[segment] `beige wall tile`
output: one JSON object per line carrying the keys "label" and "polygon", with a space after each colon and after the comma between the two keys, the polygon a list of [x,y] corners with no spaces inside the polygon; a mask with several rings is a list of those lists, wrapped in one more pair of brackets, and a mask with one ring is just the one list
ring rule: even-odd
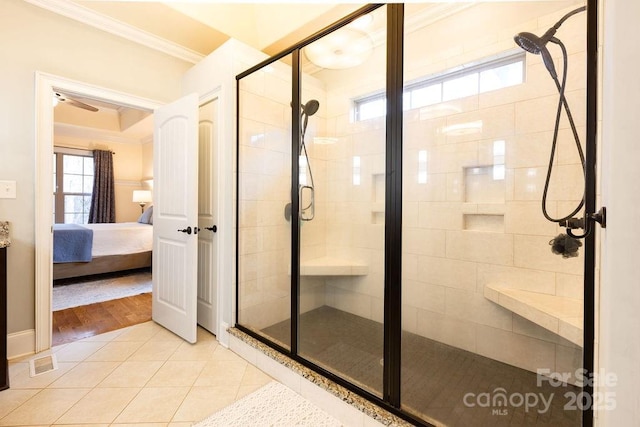
{"label": "beige wall tile", "polygon": [[538,339],[553,343],[576,348],[579,347],[558,335],[514,313],[513,318],[513,331],[516,333]]}
{"label": "beige wall tile", "polygon": [[423,202],[419,204],[419,221],[420,227],[425,228],[441,230],[462,230],[462,222],[461,203],[443,202]]}
{"label": "beige wall tile", "polygon": [[527,268],[527,266],[521,267],[514,267],[486,264],[478,264],[478,292],[482,293],[485,285],[489,284],[498,285],[502,287],[526,290],[554,295],[555,293],[555,286],[554,273]]}
{"label": "beige wall tile", "polygon": [[561,345],[556,345],[556,367],[554,372],[558,373],[562,375],[566,374],[570,374],[571,382],[575,384],[577,379],[576,376],[576,372],[583,367],[583,350],[574,346],[569,347]]}
{"label": "beige wall tile", "polygon": [[533,98],[522,101],[515,104],[515,126],[517,134],[542,132],[549,131],[553,131],[558,101],[557,94]]}
{"label": "beige wall tile", "polygon": [[564,258],[551,252],[548,237],[516,235],[514,238],[514,260],[515,266],[536,269],[546,271],[553,271],[561,273],[566,273],[578,275],[582,273],[584,260],[583,261],[584,251],[580,250],[578,257],[572,258]]}
{"label": "beige wall tile", "polygon": [[328,285],[326,289],[327,290],[326,301],[328,306],[360,316],[370,320],[372,316],[371,309],[371,297],[363,294],[359,294]]}
{"label": "beige wall tile", "polygon": [[548,342],[483,325],[477,325],[477,353],[484,356],[515,366],[535,372],[539,368],[555,369],[555,345]]}
{"label": "beige wall tile", "polygon": [[[547,220],[542,213],[539,201],[514,201],[506,203],[505,220],[505,232],[509,234],[522,234],[531,235],[552,236],[557,234],[557,225]],[[551,202],[548,206],[547,210],[550,215],[556,215],[555,204]]]}
{"label": "beige wall tile", "polygon": [[542,132],[521,133],[516,135],[506,143],[505,159],[507,168],[547,167],[549,161],[553,132],[551,131],[540,131]]}
{"label": "beige wall tile", "polygon": [[566,297],[578,299],[584,299],[584,279],[583,275],[556,273],[556,295]]}
{"label": "beige wall tile", "polygon": [[508,234],[467,231],[447,231],[447,258],[504,265],[513,265],[513,236]]}
{"label": "beige wall tile", "polygon": [[430,285],[423,282],[416,281],[404,280],[402,288],[403,307],[407,306],[439,313],[445,313],[445,289],[450,289],[442,286]]}
{"label": "beige wall tile", "polygon": [[542,197],[547,170],[546,167],[527,167],[523,168],[514,169],[514,177],[513,200],[531,200],[540,201]]}
{"label": "beige wall tile", "polygon": [[420,281],[431,284],[462,289],[473,290],[476,288],[476,264],[469,262],[444,258],[440,258],[420,256],[419,261],[418,270]]}
{"label": "beige wall tile", "polygon": [[475,323],[457,319],[445,315],[424,310],[418,310],[417,315],[417,330],[419,335],[472,352],[476,352],[476,329],[477,325]]}
{"label": "beige wall tile", "polygon": [[402,241],[403,245],[403,253],[410,254],[425,255],[439,257],[445,257],[446,241],[446,232],[443,230],[439,230],[419,228],[409,227],[403,227],[403,237]]}
{"label": "beige wall tile", "polygon": [[446,288],[445,293],[445,314],[451,317],[493,327],[511,331],[513,327],[512,324],[512,312],[501,307],[485,298],[482,294],[470,291],[450,288]]}

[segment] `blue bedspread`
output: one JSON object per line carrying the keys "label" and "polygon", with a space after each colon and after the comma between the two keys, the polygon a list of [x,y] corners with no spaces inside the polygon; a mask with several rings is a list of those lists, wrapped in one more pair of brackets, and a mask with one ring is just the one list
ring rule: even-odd
{"label": "blue bedspread", "polygon": [[74,224],[54,224],[53,243],[53,263],[78,262],[91,262],[92,256],[93,230]]}

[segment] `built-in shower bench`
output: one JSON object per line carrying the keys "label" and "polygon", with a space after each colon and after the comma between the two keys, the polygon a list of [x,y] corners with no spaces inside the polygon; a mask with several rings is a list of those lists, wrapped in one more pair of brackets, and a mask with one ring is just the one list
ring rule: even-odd
{"label": "built-in shower bench", "polygon": [[552,295],[516,289],[507,288],[495,285],[485,285],[484,296],[495,303],[568,340],[579,346],[583,347],[583,301],[578,299]]}
{"label": "built-in shower bench", "polygon": [[300,276],[363,276],[368,274],[368,265],[361,263],[345,259],[340,259],[328,257],[323,257],[300,262]]}

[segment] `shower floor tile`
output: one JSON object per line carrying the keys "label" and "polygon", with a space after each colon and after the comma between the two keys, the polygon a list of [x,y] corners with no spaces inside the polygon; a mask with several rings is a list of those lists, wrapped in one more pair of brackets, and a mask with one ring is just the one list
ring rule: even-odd
{"label": "shower floor tile", "polygon": [[[410,333],[403,332],[402,337],[401,397],[404,410],[426,420],[448,426],[515,426],[528,425],[551,426],[581,426],[581,411],[564,409],[570,400],[564,393],[580,394],[581,389],[571,385],[552,387],[546,382],[539,386],[535,373]],[[310,361],[349,380],[360,387],[381,397],[382,384],[383,324],[326,306],[302,314],[299,321],[299,354]],[[289,342],[290,322],[284,321],[261,330],[263,334],[282,342]],[[502,392],[509,400],[504,407],[500,404],[487,406],[478,396],[493,398]],[[528,408],[519,401],[521,395],[523,399],[529,398],[531,403]],[[542,400],[551,403],[546,407]]]}

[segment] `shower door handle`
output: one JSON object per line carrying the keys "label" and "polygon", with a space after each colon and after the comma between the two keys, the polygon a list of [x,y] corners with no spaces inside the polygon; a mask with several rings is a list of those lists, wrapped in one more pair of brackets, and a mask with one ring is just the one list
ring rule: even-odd
{"label": "shower door handle", "polygon": [[[303,221],[310,221],[314,219],[315,215],[315,190],[313,186],[309,186],[305,185],[300,187],[299,195],[300,207],[300,219]],[[309,203],[304,203],[303,195],[305,189],[309,190]],[[308,213],[310,215],[304,215]]]}

